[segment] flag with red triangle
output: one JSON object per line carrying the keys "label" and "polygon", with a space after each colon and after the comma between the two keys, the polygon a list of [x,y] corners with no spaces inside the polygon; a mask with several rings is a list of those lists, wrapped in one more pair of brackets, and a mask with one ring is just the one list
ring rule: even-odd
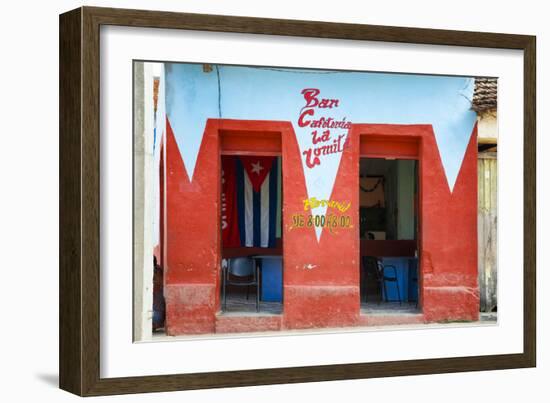
{"label": "flag with red triangle", "polygon": [[270,171],[275,157],[265,156],[241,156],[240,159],[247,174],[250,181],[255,192],[259,192],[265,179]]}

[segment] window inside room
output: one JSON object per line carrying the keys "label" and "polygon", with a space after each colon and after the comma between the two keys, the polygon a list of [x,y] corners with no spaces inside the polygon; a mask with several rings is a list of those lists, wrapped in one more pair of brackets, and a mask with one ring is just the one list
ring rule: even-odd
{"label": "window inside room", "polygon": [[417,176],[417,160],[399,160],[395,159],[389,160],[377,158],[360,158],[360,177],[359,181],[360,191],[360,238],[374,240],[417,240],[417,220],[416,202],[418,185]]}

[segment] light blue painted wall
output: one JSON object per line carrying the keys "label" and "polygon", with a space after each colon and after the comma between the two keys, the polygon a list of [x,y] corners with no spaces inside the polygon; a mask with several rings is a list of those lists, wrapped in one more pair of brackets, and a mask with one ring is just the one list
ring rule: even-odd
{"label": "light blue painted wall", "polygon": [[449,186],[452,191],[477,115],[469,108],[473,92],[473,78],[377,73],[320,71],[226,66],[217,66],[209,73],[204,72],[200,64],[166,64],[166,112],[174,130],[175,136],[186,167],[192,177],[207,118],[224,118],[291,121],[295,127],[300,109],[305,105],[301,91],[305,88],[320,88],[322,97],[340,99],[340,106],[334,117],[344,117],[355,123],[432,124]]}

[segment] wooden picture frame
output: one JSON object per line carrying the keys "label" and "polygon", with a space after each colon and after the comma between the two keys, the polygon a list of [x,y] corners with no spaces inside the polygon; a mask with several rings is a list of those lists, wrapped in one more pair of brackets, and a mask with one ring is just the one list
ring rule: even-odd
{"label": "wooden picture frame", "polygon": [[[117,9],[83,7],[60,15],[60,295],[60,388],[79,395],[85,396],[306,382],[533,367],[536,363],[536,138],[536,41],[534,36],[320,22]],[[100,287],[99,270],[100,224],[99,119],[100,29],[102,25],[141,27],[342,39],[522,50],[524,54],[524,202],[523,257],[524,301],[523,353],[495,355],[281,368],[115,378],[100,378]]]}

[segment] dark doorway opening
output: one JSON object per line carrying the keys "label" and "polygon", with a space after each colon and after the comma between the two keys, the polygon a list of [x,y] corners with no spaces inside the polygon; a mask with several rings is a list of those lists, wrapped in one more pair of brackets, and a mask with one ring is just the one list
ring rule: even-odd
{"label": "dark doorway opening", "polygon": [[282,211],[282,157],[275,155],[239,154],[221,155],[221,215],[222,261],[220,285],[221,312],[225,315],[257,314],[266,315],[282,313],[282,296],[283,292],[282,233],[281,229]]}
{"label": "dark doorway opening", "polygon": [[411,159],[361,158],[359,175],[360,259],[361,265],[360,286],[361,308],[364,313],[418,313],[418,236],[420,223],[418,209],[418,161]]}

